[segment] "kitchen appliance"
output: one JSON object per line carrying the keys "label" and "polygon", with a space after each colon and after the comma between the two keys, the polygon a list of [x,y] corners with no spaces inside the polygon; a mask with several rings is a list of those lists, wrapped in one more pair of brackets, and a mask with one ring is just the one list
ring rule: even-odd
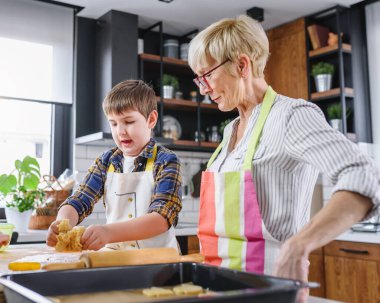
{"label": "kitchen appliance", "polygon": [[[7,302],[35,302],[46,303],[51,302],[47,297],[78,294],[87,294],[93,296],[95,292],[101,293],[110,292],[109,301],[112,301],[112,291],[123,290],[135,290],[154,286],[159,287],[171,286],[191,282],[213,292],[202,297],[175,297],[175,302],[237,302],[241,303],[248,302],[269,302],[286,303],[295,302],[296,294],[299,289],[308,285],[299,281],[249,273],[195,263],[176,263],[174,264],[161,264],[119,267],[69,270],[5,275],[0,278],[0,282],[4,287],[4,292]],[[165,297],[154,302],[170,302],[169,298]],[[149,298],[144,302],[150,302]]]}

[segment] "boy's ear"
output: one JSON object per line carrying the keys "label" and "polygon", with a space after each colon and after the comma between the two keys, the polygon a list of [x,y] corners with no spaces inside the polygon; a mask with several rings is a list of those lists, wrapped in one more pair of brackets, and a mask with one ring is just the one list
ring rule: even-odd
{"label": "boy's ear", "polygon": [[158,117],[158,112],[155,110],[153,110],[149,115],[147,120],[148,122],[148,124],[149,128],[153,129],[156,125]]}

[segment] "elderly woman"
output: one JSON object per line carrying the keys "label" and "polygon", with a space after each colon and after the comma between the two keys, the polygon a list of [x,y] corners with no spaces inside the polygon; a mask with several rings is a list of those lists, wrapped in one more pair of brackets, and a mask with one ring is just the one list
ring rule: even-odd
{"label": "elderly woman", "polygon": [[[209,161],[207,170],[202,176],[200,206],[199,237],[201,244],[201,252],[208,263],[242,270],[307,280],[308,270],[308,256],[311,251],[326,244],[355,223],[376,213],[380,202],[379,172],[369,158],[359,152],[358,147],[328,125],[322,112],[317,106],[304,100],[289,98],[276,93],[265,81],[263,72],[269,55],[268,39],[261,25],[249,17],[241,16],[235,19],[224,19],[211,25],[198,34],[191,42],[189,50],[189,64],[198,77],[194,80],[203,95],[208,94],[222,112],[238,110],[239,116],[225,128],[222,142]],[[313,190],[319,171],[327,175],[335,186],[328,204],[308,223]]]}

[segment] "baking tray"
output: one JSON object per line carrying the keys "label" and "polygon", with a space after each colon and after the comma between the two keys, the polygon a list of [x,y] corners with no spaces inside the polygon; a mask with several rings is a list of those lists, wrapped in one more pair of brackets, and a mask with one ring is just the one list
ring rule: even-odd
{"label": "baking tray", "polygon": [[[299,281],[237,271],[203,264],[183,262],[183,263],[132,266],[54,271],[2,275],[0,282],[4,287],[4,291],[7,302],[17,303],[26,302],[36,302],[43,303],[52,302],[45,296],[56,296],[100,292],[120,290],[129,290],[142,288],[170,286],[191,282],[204,288],[216,292],[214,295],[200,297],[176,298],[175,302],[189,303],[194,302],[269,302],[286,303],[295,302],[296,294],[299,289],[306,286]],[[164,297],[161,302],[167,302]]]}

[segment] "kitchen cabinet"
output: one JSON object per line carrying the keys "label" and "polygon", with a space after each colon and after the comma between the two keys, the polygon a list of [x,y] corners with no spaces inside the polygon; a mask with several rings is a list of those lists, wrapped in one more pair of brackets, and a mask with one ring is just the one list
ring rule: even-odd
{"label": "kitchen cabinet", "polygon": [[376,244],[358,243],[343,241],[333,241],[324,248],[325,257],[324,258],[325,266],[326,298],[349,302],[380,302],[380,245]]}
{"label": "kitchen cabinet", "polygon": [[[163,52],[163,43],[164,39],[176,39],[181,43],[188,43],[193,32],[180,37],[163,33],[162,24],[161,22],[139,32],[139,37],[144,39],[144,53],[139,55],[139,77],[146,82],[153,86],[157,96],[158,107],[159,111],[159,122],[155,130],[155,136],[160,140],[165,135],[163,131],[163,120],[165,116],[170,116],[175,118],[180,124],[182,132],[180,138],[168,138],[172,140],[164,140],[166,146],[172,149],[204,151],[212,151],[218,146],[219,142],[210,142],[207,130],[210,130],[213,125],[218,127],[224,120],[233,118],[237,116],[237,111],[226,113],[220,111],[215,103],[206,103],[202,102],[204,97],[199,94],[198,88],[193,82],[194,74],[186,61],[175,58],[162,56]],[[177,77],[179,81],[179,89],[182,93],[182,97],[173,99],[163,98],[162,80],[164,73]],[[153,28],[159,28],[158,32],[152,31]],[[193,100],[192,94],[196,94],[196,98]],[[201,135],[196,136],[196,133]]]}
{"label": "kitchen cabinet", "polygon": [[271,85],[276,92],[283,95],[295,98],[299,98],[308,99],[308,80],[306,62],[307,64],[306,55],[305,26],[305,19],[301,18],[283,25],[267,31],[267,35],[269,40],[270,54],[265,71],[265,78],[269,85]]}
{"label": "kitchen cabinet", "polygon": [[378,244],[343,241],[333,241],[319,250],[313,252],[310,256],[309,280],[319,282],[321,287],[310,291],[311,295],[346,302],[380,302],[380,245]]}
{"label": "kitchen cabinet", "polygon": [[199,253],[200,251],[199,240],[197,236],[195,235],[191,235],[187,236],[177,236],[177,240],[180,246],[181,251],[182,255],[192,254]]}
{"label": "kitchen cabinet", "polygon": [[324,263],[324,259],[323,248],[319,248],[311,253],[309,257],[310,264],[309,269],[309,275],[308,280],[311,281],[316,282],[320,284],[320,288],[316,288],[310,289],[310,295],[320,297],[325,297],[325,280]]}

